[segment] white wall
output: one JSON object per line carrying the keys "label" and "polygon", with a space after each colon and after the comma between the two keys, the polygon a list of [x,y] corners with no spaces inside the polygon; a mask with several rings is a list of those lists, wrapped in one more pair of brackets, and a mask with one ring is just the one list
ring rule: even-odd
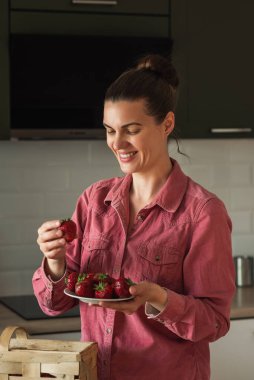
{"label": "white wall", "polygon": [[[44,220],[71,216],[78,196],[85,188],[98,179],[122,175],[112,154],[106,146],[105,141],[0,141],[0,295],[28,294],[32,293],[31,279],[34,269],[40,264],[42,256],[36,244],[37,230]],[[218,195],[225,203],[234,223],[233,240],[234,255],[241,254],[249,254],[254,256],[254,140],[182,140],[181,149],[190,156],[190,160],[176,153],[176,147],[174,143],[169,146],[172,154],[181,164],[184,171],[194,179]]]}

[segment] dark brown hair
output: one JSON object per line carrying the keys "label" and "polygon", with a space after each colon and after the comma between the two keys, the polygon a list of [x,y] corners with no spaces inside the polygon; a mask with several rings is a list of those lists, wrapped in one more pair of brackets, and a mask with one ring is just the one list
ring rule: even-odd
{"label": "dark brown hair", "polygon": [[133,101],[141,99],[144,99],[146,107],[146,111],[148,115],[153,116],[158,124],[164,120],[169,111],[175,112],[177,100],[177,90],[179,83],[179,79],[177,73],[170,60],[160,55],[148,55],[138,60],[136,67],[130,69],[126,71],[115,80],[110,86],[106,92],[105,97],[105,101],[113,101],[126,100]]}

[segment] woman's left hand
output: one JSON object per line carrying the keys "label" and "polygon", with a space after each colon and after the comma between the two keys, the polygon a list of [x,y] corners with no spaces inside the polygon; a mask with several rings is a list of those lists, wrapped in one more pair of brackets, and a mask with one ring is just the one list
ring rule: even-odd
{"label": "woman's left hand", "polygon": [[127,301],[115,302],[109,302],[103,301],[99,302],[99,306],[113,309],[117,311],[123,312],[130,315],[137,311],[139,308],[147,302],[157,309],[158,311],[162,311],[167,304],[168,298],[167,291],[156,283],[148,282],[149,281],[144,281],[137,284],[131,286],[129,290],[134,297],[133,299]]}

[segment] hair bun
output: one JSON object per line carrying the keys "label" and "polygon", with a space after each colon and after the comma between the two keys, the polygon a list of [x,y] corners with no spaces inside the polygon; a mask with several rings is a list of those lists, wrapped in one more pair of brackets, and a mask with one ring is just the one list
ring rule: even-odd
{"label": "hair bun", "polygon": [[137,65],[137,69],[140,70],[144,69],[145,70],[150,70],[158,75],[163,79],[167,81],[172,87],[176,89],[178,87],[179,83],[179,78],[177,74],[176,70],[170,60],[160,55],[154,54],[150,54],[152,55],[147,55],[143,57],[138,61]]}

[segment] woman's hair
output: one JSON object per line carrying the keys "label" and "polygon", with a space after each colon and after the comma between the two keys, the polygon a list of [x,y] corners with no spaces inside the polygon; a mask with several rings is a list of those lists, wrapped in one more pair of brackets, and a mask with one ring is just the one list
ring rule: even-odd
{"label": "woman's hair", "polygon": [[148,115],[153,116],[158,124],[164,120],[169,111],[175,112],[177,99],[177,90],[179,83],[179,79],[176,71],[170,60],[160,55],[146,55],[137,62],[137,66],[126,71],[115,80],[110,86],[106,92],[105,97],[105,101],[117,101],[124,100],[133,101],[141,99],[145,100],[146,111]]}

